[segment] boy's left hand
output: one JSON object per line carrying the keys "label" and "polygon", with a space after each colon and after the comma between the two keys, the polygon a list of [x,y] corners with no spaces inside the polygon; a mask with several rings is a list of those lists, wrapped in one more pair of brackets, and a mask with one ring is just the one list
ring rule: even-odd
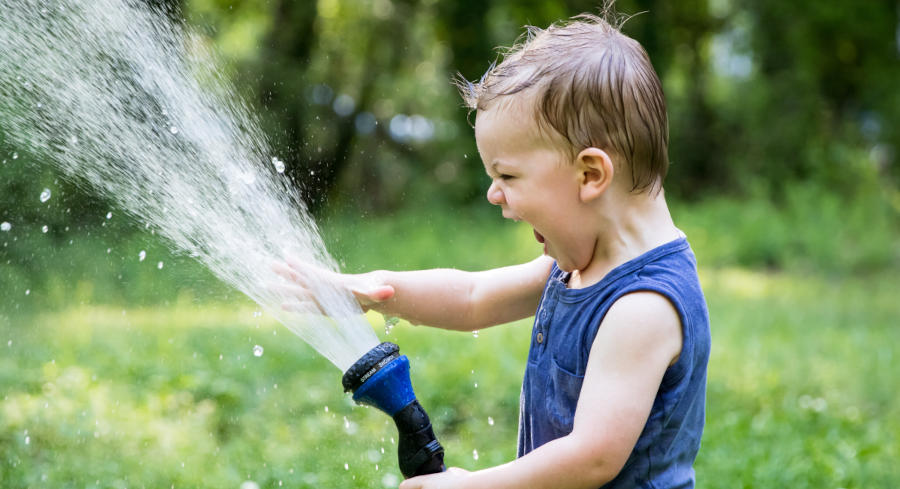
{"label": "boy's left hand", "polygon": [[471,474],[469,471],[455,467],[451,467],[444,472],[433,474],[414,477],[406,480],[400,484],[399,489],[451,489],[464,487],[464,481],[469,478]]}

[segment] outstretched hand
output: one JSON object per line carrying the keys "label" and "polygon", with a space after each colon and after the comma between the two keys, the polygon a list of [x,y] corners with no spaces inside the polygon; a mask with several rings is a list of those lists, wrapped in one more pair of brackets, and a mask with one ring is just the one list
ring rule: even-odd
{"label": "outstretched hand", "polygon": [[272,264],[272,270],[287,282],[273,286],[298,301],[286,303],[281,306],[285,309],[296,312],[305,312],[310,310],[310,305],[322,311],[321,304],[317,301],[315,293],[316,284],[330,284],[335,287],[345,289],[352,293],[364,311],[374,308],[377,309],[377,305],[392,298],[395,290],[392,286],[380,283],[370,274],[345,274],[336,272],[314,265],[304,263],[292,258],[287,258],[284,263],[277,262]]}

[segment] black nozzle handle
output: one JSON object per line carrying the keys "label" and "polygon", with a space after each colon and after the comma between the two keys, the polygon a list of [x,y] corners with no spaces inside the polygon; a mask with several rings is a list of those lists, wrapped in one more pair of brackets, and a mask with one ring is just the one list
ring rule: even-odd
{"label": "black nozzle handle", "polygon": [[443,460],[444,450],[436,438],[429,417],[418,401],[415,400],[392,416],[399,432],[398,451],[399,467],[405,478],[421,475],[442,472],[446,470]]}

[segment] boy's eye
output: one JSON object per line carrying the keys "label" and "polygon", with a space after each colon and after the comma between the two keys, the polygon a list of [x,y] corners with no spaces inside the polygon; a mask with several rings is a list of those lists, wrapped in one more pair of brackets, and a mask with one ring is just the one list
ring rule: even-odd
{"label": "boy's eye", "polygon": [[515,178],[511,175],[505,174],[501,174],[497,176],[502,180],[509,180]]}

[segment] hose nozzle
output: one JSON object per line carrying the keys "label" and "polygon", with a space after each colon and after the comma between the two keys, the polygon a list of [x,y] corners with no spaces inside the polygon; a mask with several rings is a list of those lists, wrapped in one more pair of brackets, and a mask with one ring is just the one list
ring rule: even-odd
{"label": "hose nozzle", "polygon": [[392,417],[399,431],[398,450],[398,459],[401,472],[407,478],[420,475],[445,471],[443,460],[444,451],[434,434],[429,417],[416,398],[412,388],[409,373],[409,361],[405,355],[400,355],[398,345],[388,342],[383,342],[370,350],[347,370],[343,376],[342,381],[345,392],[352,392],[354,402],[375,407]]}

